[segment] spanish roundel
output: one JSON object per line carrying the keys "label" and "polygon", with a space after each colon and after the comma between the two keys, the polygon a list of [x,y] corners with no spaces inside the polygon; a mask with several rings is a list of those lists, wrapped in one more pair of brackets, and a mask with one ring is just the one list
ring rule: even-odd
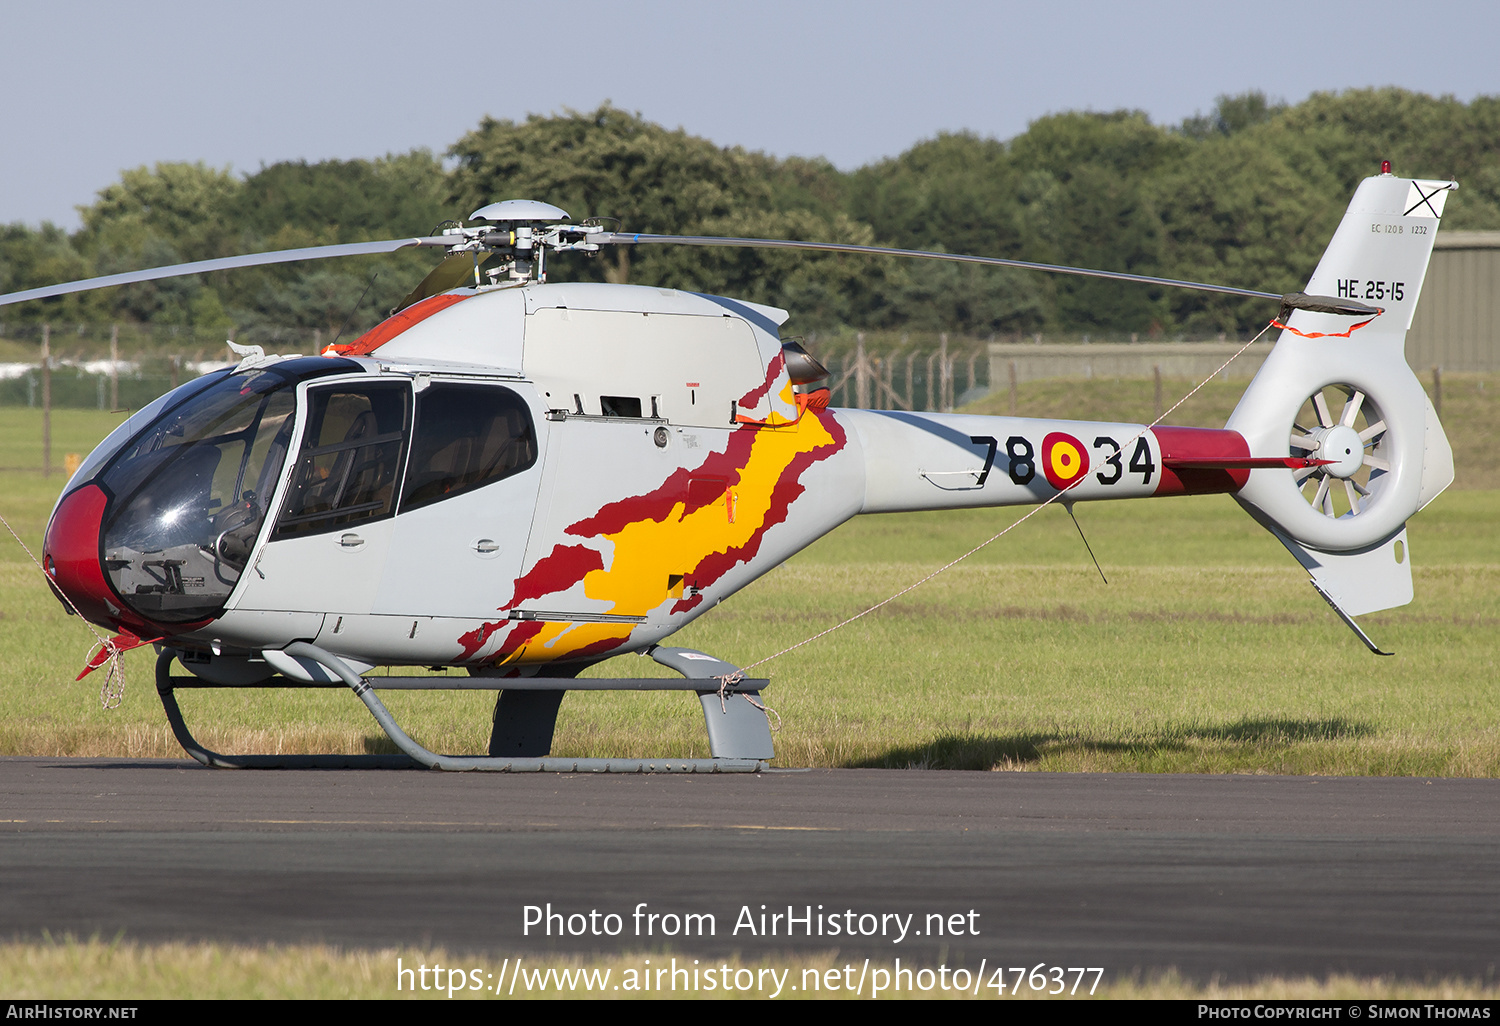
{"label": "spanish roundel", "polygon": [[1061,432],[1053,432],[1044,437],[1042,449],[1042,466],[1048,482],[1055,488],[1061,490],[1071,485],[1086,474],[1090,468],[1087,450],[1076,438]]}

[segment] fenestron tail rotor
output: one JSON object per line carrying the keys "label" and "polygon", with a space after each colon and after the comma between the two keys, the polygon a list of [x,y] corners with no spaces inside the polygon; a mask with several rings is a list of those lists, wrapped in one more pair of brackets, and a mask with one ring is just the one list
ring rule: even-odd
{"label": "fenestron tail rotor", "polygon": [[1289,438],[1290,455],[1320,460],[1320,465],[1295,470],[1292,477],[1313,509],[1332,519],[1358,515],[1368,507],[1381,477],[1392,470],[1391,454],[1384,449],[1388,425],[1368,394],[1349,384],[1334,384],[1314,392],[1303,405]]}

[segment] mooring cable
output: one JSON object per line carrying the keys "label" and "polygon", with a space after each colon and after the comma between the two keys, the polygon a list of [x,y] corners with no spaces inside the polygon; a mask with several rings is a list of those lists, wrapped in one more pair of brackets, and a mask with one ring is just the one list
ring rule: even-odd
{"label": "mooring cable", "polygon": [[122,657],[123,652],[113,641],[100,635],[78,609],[76,605],[63,589],[53,583],[45,568],[32,552],[12,526],[0,514],[0,521],[41,573],[48,584],[69,606],[96,640],[96,644],[89,647],[85,662],[86,666],[94,662],[96,650],[101,654],[107,653],[109,667],[100,692],[101,706],[107,710],[115,709],[122,703],[125,684],[125,675]]}

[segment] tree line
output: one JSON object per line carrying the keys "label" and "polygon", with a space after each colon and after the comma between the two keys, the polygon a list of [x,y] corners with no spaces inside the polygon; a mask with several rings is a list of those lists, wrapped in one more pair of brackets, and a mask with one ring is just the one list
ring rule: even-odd
{"label": "tree line", "polygon": [[[1458,100],[1390,88],[1318,94],[1292,106],[1255,93],[1221,97],[1211,111],[1165,127],[1138,111],[1070,112],[1041,117],[1010,141],[952,132],[919,143],[898,156],[843,173],[824,159],[777,158],[670,130],[614,106],[514,121],[487,118],[450,148],[451,169],[427,150],[368,160],[275,163],[243,176],[197,163],[163,163],[126,171],[81,211],[82,227],[70,234],[51,224],[0,227],[0,292],[144,267],[266,250],[419,235],[497,198],[541,199],[626,231],[795,238],[971,253],[1285,291],[1303,286],[1358,183],[1388,158],[1397,174],[1460,180],[1444,221],[1449,228],[1500,229],[1500,96]],[[569,255],[548,262],[555,278],[641,283],[725,294],[791,309],[793,329],[950,331],[976,336],[1052,331],[1137,333],[1149,337],[1255,331],[1269,314],[1258,301],[996,268],[848,256],[676,247],[620,247],[595,256]],[[257,336],[276,329],[358,332],[381,319],[438,259],[431,251],[277,266],[126,286],[7,309],[6,323],[119,321]]]}

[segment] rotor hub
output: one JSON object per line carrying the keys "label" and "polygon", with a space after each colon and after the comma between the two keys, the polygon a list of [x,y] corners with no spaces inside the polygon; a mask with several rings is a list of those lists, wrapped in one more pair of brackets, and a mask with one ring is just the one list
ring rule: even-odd
{"label": "rotor hub", "polygon": [[1353,477],[1363,464],[1365,453],[1364,444],[1358,431],[1349,426],[1336,425],[1328,428],[1320,428],[1313,433],[1318,446],[1314,454],[1318,459],[1333,461],[1323,466],[1326,473],[1335,478],[1346,479]]}

